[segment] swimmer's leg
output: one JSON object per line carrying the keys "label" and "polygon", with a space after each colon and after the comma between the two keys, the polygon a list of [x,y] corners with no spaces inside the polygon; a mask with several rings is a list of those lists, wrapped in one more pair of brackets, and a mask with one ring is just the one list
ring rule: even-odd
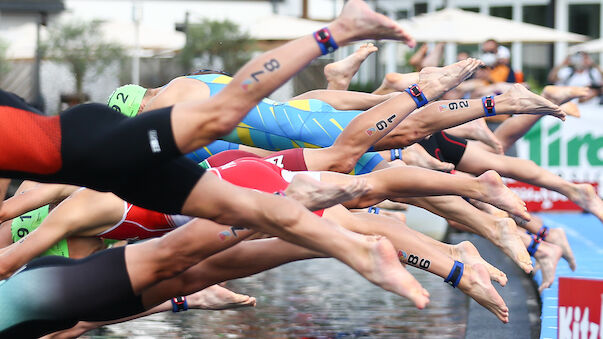
{"label": "swimmer's leg", "polygon": [[412,73],[403,74],[399,73],[389,73],[385,76],[383,81],[379,88],[374,91],[373,90],[373,94],[382,95],[403,91],[410,86],[418,82],[419,72],[414,72]]}
{"label": "swimmer's leg", "polygon": [[[395,251],[386,239],[362,236],[346,230],[309,212],[299,203],[287,198],[240,188],[221,181],[212,175],[205,175],[199,181],[187,199],[182,212],[187,215],[204,216],[223,224],[249,228],[276,236],[288,241],[339,259],[375,284],[389,291],[402,295],[407,293],[399,283],[403,277],[402,268],[395,257]],[[178,229],[163,237],[165,239],[173,235]],[[212,192],[210,197],[206,192]]]}
{"label": "swimmer's leg", "polygon": [[[540,116],[520,115],[516,115],[504,121],[494,132],[495,135],[502,144],[505,151],[510,147],[521,137],[527,133],[536,122],[540,120]],[[542,96],[557,105],[561,105],[569,100],[586,96],[590,93],[589,89],[585,87],[546,86],[542,92]]]}
{"label": "swimmer's leg", "polygon": [[358,70],[363,61],[371,54],[377,51],[379,49],[371,43],[367,43],[362,45],[352,54],[341,60],[329,64],[324,67],[324,74],[328,83],[327,88],[329,90],[341,90],[346,91],[348,88],[351,80]]}
{"label": "swimmer's leg", "polygon": [[414,67],[417,71],[420,71],[422,67],[423,61],[427,54],[429,46],[425,43],[420,47],[419,47],[415,53],[411,56],[409,60],[409,64]]}
{"label": "swimmer's leg", "polygon": [[[426,270],[443,278],[447,278],[454,266],[454,259],[442,252],[435,246],[431,246],[429,242],[425,242],[405,226],[395,222],[387,217],[366,213],[362,215],[349,213],[345,208],[336,206],[325,211],[324,217],[336,220],[346,227],[356,232],[368,234],[378,234],[387,237],[398,251],[398,255],[401,262]],[[466,271],[460,281],[459,288],[495,314],[503,322],[508,322],[508,310],[504,302],[492,285],[485,266],[481,263],[465,264]]]}
{"label": "swimmer's leg", "polygon": [[502,144],[488,127],[484,119],[476,119],[458,126],[447,129],[445,132],[461,138],[480,141],[491,148],[489,150],[494,151],[494,153],[503,154],[504,152]]}
{"label": "swimmer's leg", "polygon": [[441,42],[440,42],[435,45],[435,46],[433,50],[428,53],[426,57],[422,60],[421,68],[430,67],[435,67],[439,66],[442,59],[445,43]]}
{"label": "swimmer's leg", "polygon": [[[213,285],[185,297],[188,309],[217,310],[232,309],[244,307],[254,307],[256,303],[256,298],[236,293],[218,285]],[[103,322],[89,322],[81,321],[70,329],[61,331],[42,337],[42,339],[65,339],[78,337],[91,330],[108,325],[132,320],[158,313],[165,312],[173,312],[173,304],[170,299],[144,312],[133,316],[111,321]]]}
{"label": "swimmer's leg", "polygon": [[[558,246],[554,244],[545,242],[544,241],[539,243],[533,256],[535,259],[537,264],[542,271],[542,281],[538,289],[540,293],[545,289],[551,286],[555,279],[555,273],[557,265],[562,255],[562,249]],[[532,244],[532,236],[529,235],[522,231],[518,231],[518,233],[527,248]]]}
{"label": "swimmer's leg", "polygon": [[377,95],[368,93],[348,91],[330,90],[313,90],[292,98],[291,100],[298,100],[313,99],[320,100],[328,104],[337,110],[367,110],[395,96],[397,93],[385,95]]}
{"label": "swimmer's leg", "polygon": [[[418,106],[408,93],[402,93],[358,115],[350,122],[333,143],[334,152],[340,152],[346,156],[349,162],[354,164],[368,149],[391,131],[409,115]],[[474,59],[468,59],[449,66],[440,68],[427,68],[419,73],[419,80],[418,84],[427,100],[432,100],[452,88],[472,74],[481,65],[481,61]]]}
{"label": "swimmer's leg", "polygon": [[593,187],[588,184],[574,184],[548,171],[537,165],[531,160],[523,159],[490,153],[475,145],[474,142],[468,142],[466,150],[457,167],[459,170],[478,175],[489,169],[495,170],[503,176],[515,179],[530,184],[538,186],[561,193],[582,208],[589,212],[594,214],[598,219],[603,221],[603,202],[597,195]]}
{"label": "swimmer's leg", "polygon": [[[178,104],[173,107],[172,123],[176,144],[183,153],[191,152],[231,132],[246,114],[263,98],[271,93],[314,59],[322,54],[321,49],[312,33],[267,52],[253,59],[237,72],[231,82],[215,96],[207,100]],[[331,36],[338,45],[345,45],[353,41],[371,38],[401,40],[413,45],[414,41],[399,25],[392,20],[371,10],[367,4],[359,0],[354,0],[346,3],[339,17],[328,26]],[[296,58],[290,58],[294,54]]]}
{"label": "swimmer's leg", "polygon": [[449,196],[443,197],[404,198],[399,201],[409,203],[426,209],[433,213],[467,226],[470,231],[479,235],[491,241],[495,246],[499,248],[523,270],[527,273],[532,272],[533,266],[528,253],[516,232],[517,227],[511,218],[497,218],[479,210],[459,197]]}
{"label": "swimmer's leg", "polygon": [[[525,203],[515,194],[505,186],[496,172],[490,171],[477,178],[465,176],[458,176],[411,166],[397,166],[358,176],[367,181],[370,189],[367,193],[344,204],[351,208],[367,207],[388,199],[422,196],[441,195],[459,195],[490,203],[524,219],[529,219]],[[331,172],[321,172],[321,181],[343,185],[356,178],[347,175]]]}
{"label": "swimmer's leg", "polygon": [[[471,99],[469,100],[447,100],[430,103],[406,119],[384,138],[375,144],[375,149],[381,150],[406,146],[438,131],[452,127],[474,119],[484,117],[484,107],[481,99]],[[560,108],[544,98],[527,90],[524,86],[516,84],[509,90],[503,94],[494,97],[496,114],[514,114],[551,115],[564,120],[565,115]]]}

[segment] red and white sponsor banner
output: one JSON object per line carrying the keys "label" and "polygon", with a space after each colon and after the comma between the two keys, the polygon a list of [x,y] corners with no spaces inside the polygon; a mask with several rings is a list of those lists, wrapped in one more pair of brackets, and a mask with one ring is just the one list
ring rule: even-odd
{"label": "red and white sponsor banner", "polygon": [[603,288],[603,280],[580,278],[573,278],[559,277],[558,306],[558,339],[572,339],[577,338],[592,339],[603,338],[603,312],[602,308]]}
{"label": "red and white sponsor banner", "polygon": [[[590,183],[597,187],[603,185],[603,106],[599,105],[597,100],[592,100],[587,104],[579,104],[581,118],[568,117],[564,123],[553,117],[544,117],[522,138],[516,142],[518,157],[531,160],[541,167],[569,181],[577,183]],[[509,185],[527,204],[530,211],[569,211],[582,210],[562,195],[556,192],[518,182],[508,181]]]}
{"label": "red and white sponsor banner", "polygon": [[[513,180],[505,180],[505,184],[521,198],[526,204],[529,212],[550,211],[582,211],[582,208],[575,204],[566,197],[560,193],[536,186]],[[586,182],[587,184],[591,184],[598,193],[598,182]]]}

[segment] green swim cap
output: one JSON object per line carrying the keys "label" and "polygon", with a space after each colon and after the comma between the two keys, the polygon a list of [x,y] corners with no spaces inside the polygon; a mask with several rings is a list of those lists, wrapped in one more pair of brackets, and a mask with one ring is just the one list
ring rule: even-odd
{"label": "green swim cap", "polygon": [[108,106],[113,109],[123,114],[128,117],[133,117],[137,115],[144,96],[147,90],[146,88],[137,85],[129,84],[130,85],[125,85],[118,88],[111,94],[108,100]]}

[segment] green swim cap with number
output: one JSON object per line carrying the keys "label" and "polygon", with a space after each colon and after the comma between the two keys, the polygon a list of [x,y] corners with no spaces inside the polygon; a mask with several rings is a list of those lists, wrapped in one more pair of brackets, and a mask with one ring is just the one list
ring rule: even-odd
{"label": "green swim cap with number", "polygon": [[111,94],[108,100],[108,106],[113,109],[129,117],[133,117],[137,115],[144,96],[147,90],[146,88],[137,85],[129,84],[130,85],[125,85],[118,88]]}

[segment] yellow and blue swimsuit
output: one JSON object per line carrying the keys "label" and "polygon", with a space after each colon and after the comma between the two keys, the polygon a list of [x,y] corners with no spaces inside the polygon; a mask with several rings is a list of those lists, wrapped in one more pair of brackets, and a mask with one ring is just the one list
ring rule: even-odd
{"label": "yellow and blue swimsuit", "polygon": [[[212,155],[228,149],[237,149],[239,144],[275,151],[294,148],[318,148],[331,146],[335,140],[352,119],[362,112],[357,110],[343,111],[337,110],[325,102],[314,99],[297,100],[281,103],[268,99],[264,99],[253,108],[230,134],[218,141],[189,154],[188,157],[197,162],[202,161]],[[205,75],[195,75],[187,77],[204,82],[209,87],[211,96],[215,95],[229,83],[232,78],[221,74],[209,74]],[[368,152],[359,160],[352,174],[361,174],[370,172],[383,159],[378,153]]]}

